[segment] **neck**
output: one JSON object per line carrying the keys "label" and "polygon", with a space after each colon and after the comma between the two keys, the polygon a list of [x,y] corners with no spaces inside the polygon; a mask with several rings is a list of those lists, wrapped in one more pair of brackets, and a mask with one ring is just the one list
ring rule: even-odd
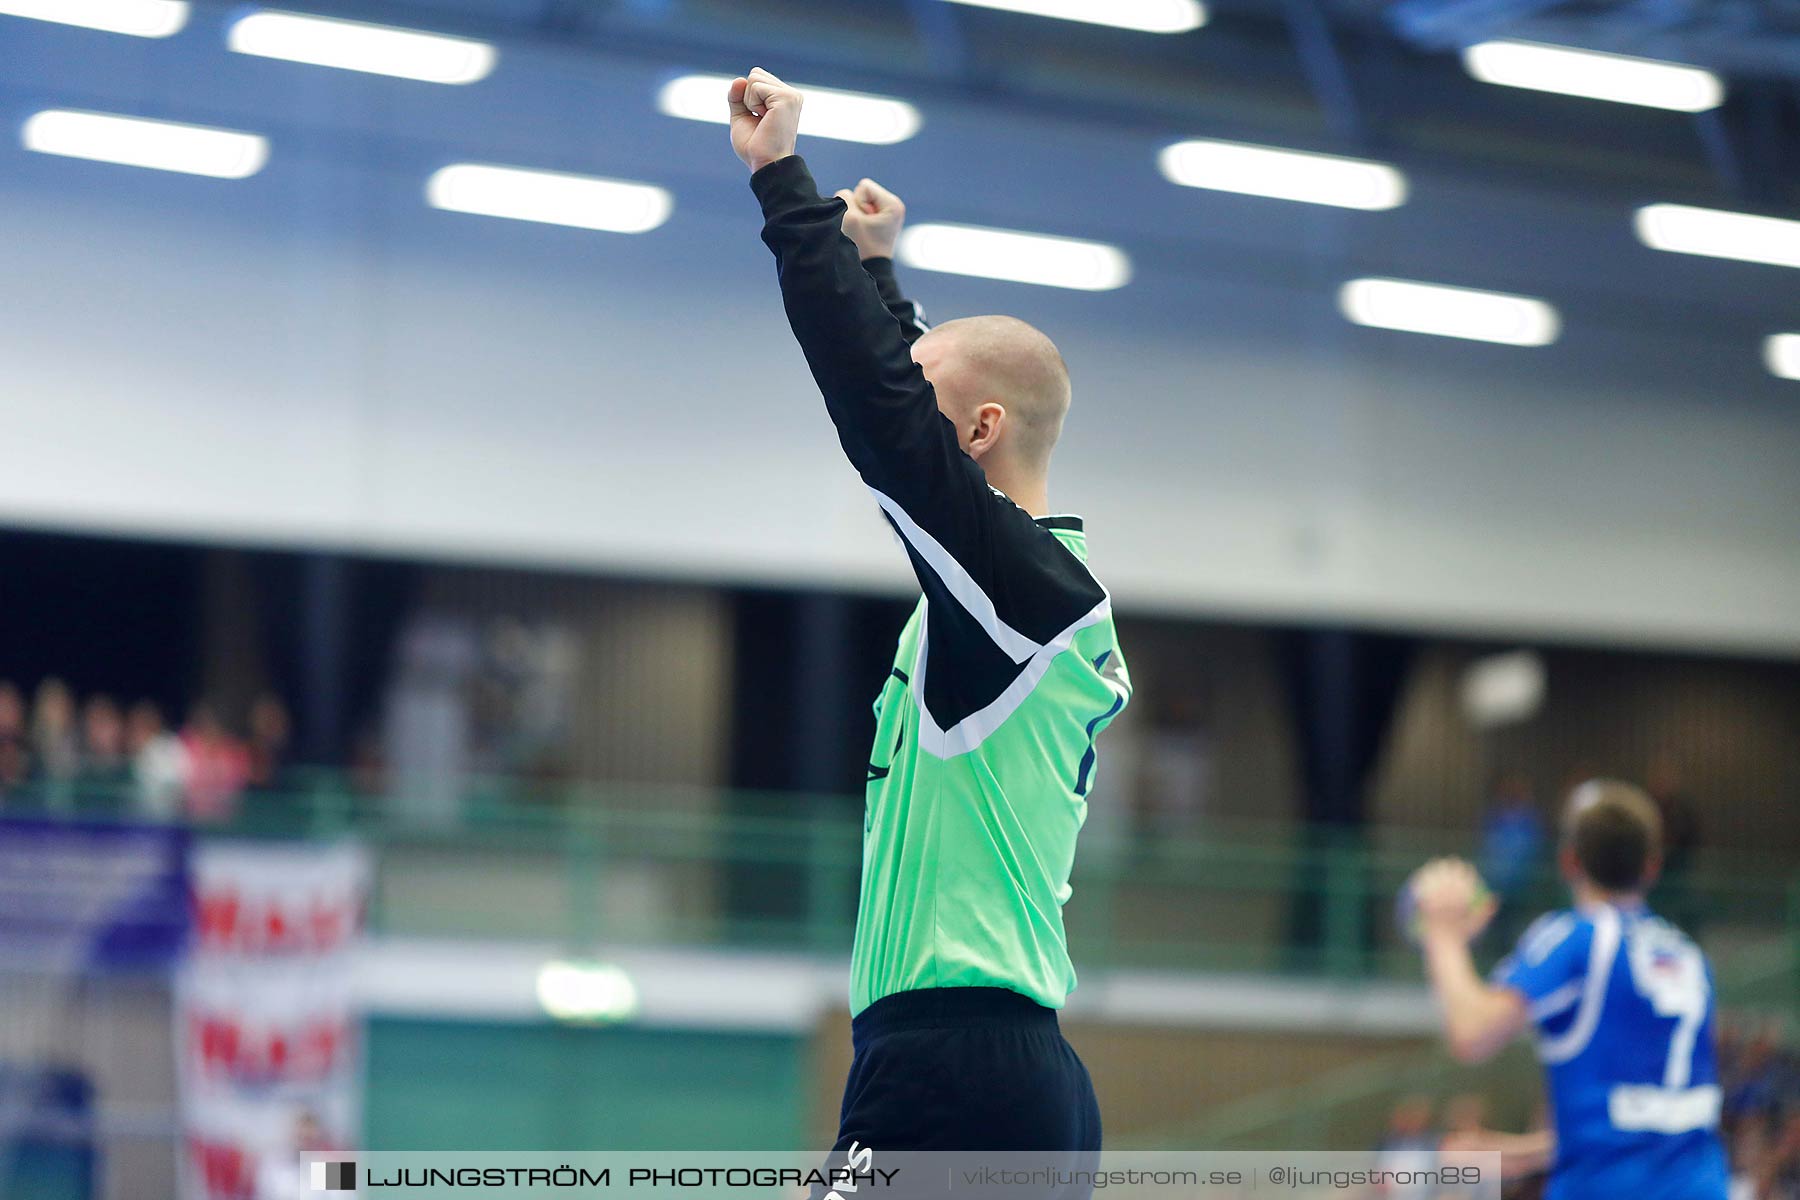
{"label": "neck", "polygon": [[1578,907],[1588,907],[1602,905],[1618,907],[1634,907],[1642,905],[1644,901],[1643,891],[1619,892],[1608,891],[1586,880],[1575,882],[1572,889],[1574,898]]}
{"label": "neck", "polygon": [[988,483],[1033,517],[1050,516],[1048,498],[1047,479],[1040,473],[1029,473],[1018,471],[997,463],[990,467],[983,464]]}

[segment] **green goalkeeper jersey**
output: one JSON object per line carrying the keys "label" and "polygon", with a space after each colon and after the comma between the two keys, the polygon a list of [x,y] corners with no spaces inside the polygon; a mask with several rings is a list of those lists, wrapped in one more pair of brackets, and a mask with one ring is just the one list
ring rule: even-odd
{"label": "green goalkeeper jersey", "polygon": [[[995,701],[944,731],[921,696],[934,670],[955,671],[955,663],[929,653],[930,599],[922,599],[902,634],[893,669],[876,703],[877,729],[868,773],[862,879],[851,979],[852,1013],[891,993],[925,987],[992,986],[1009,988],[1058,1009],[1076,983],[1062,918],[1076,846],[1095,772],[1095,738],[1129,698],[1129,679],[1105,602],[1021,663],[1020,672]],[[1085,535],[1078,519],[1059,517],[1041,520],[1062,552],[1085,563]]]}
{"label": "green goalkeeper jersey", "polygon": [[1033,517],[988,484],[979,465],[962,450],[908,346],[925,329],[919,310],[900,296],[889,262],[863,263],[840,231],[844,203],[821,198],[803,161],[794,156],[764,167],[751,180],[765,214],[764,239],[776,254],[786,311],[838,431],[840,443],[904,548],[923,591],[876,704],[877,730],[868,768],[862,879],[851,979],[852,1013],[896,992],[937,987],[1001,987],[1058,1009],[1076,984],[1062,918],[1076,846],[1095,774],[1095,739],[1130,699],[1130,682],[1113,626],[1110,597],[1088,569],[1083,523],[1075,517]]}

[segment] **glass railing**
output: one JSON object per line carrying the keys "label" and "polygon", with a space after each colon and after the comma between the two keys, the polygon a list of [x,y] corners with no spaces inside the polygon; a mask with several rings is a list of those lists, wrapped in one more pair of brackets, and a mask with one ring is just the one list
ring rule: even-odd
{"label": "glass railing", "polygon": [[[369,923],[378,935],[500,938],[549,943],[578,954],[622,944],[671,944],[845,954],[850,944],[860,872],[861,799],[634,785],[527,786],[504,780],[469,780],[452,789],[396,786],[379,794],[358,791],[340,774],[299,775],[287,790],[243,796],[231,820],[195,827],[204,836],[355,838],[378,852]],[[1347,981],[1418,977],[1417,957],[1394,926],[1394,897],[1409,873],[1433,853],[1468,853],[1475,835],[1388,827],[1360,831],[1271,824],[1210,825],[1188,836],[1133,837],[1094,827],[1084,834],[1065,920],[1082,970],[1163,969],[1293,974]],[[1663,908],[1698,934],[1716,957],[1788,955],[1800,937],[1800,875],[1791,859],[1718,855],[1665,888]],[[53,796],[13,796],[0,811],[79,820],[130,819],[130,795],[110,789],[70,789]],[[1533,913],[1567,902],[1548,867],[1518,893],[1481,950],[1493,958]],[[1800,994],[1792,970],[1761,987],[1772,1004]]]}

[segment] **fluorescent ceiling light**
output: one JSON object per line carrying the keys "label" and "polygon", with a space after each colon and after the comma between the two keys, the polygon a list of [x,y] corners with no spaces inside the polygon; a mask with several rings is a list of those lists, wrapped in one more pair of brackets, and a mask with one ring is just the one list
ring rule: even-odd
{"label": "fluorescent ceiling light", "polygon": [[26,120],[21,138],[25,148],[43,153],[222,178],[240,179],[256,174],[268,162],[268,140],[258,135],[222,129],[75,110],[43,110]]}
{"label": "fluorescent ceiling light", "polygon": [[1339,308],[1350,321],[1366,326],[1522,346],[1541,346],[1555,341],[1560,331],[1560,319],[1554,307],[1544,301],[1530,297],[1386,278],[1367,278],[1348,281],[1339,291]]}
{"label": "fluorescent ceiling light", "polygon": [[489,165],[462,163],[445,167],[432,174],[426,189],[429,204],[444,210],[621,233],[645,233],[665,223],[673,209],[673,198],[666,189],[646,184],[572,174]]}
{"label": "fluorescent ceiling light", "polygon": [[496,49],[484,42],[392,27],[272,10],[253,12],[237,20],[230,28],[227,44],[234,52],[444,84],[467,84],[488,76],[496,61]]}
{"label": "fluorescent ceiling light", "polygon": [[925,270],[1092,291],[1121,288],[1130,278],[1131,266],[1125,253],[1112,245],[1084,240],[956,224],[926,224],[908,228],[902,235],[898,249],[901,260],[909,266]]}
{"label": "fluorescent ceiling light", "polygon": [[1395,168],[1378,162],[1224,141],[1201,139],[1173,143],[1159,154],[1160,169],[1171,182],[1184,186],[1367,210],[1386,210],[1404,203],[1408,191],[1405,176]]}
{"label": "fluorescent ceiling light", "polygon": [[1800,334],[1787,333],[1773,335],[1766,339],[1764,349],[1765,362],[1772,374],[1785,379],[1800,380]]}
{"label": "fluorescent ceiling light", "polygon": [[1644,244],[1657,250],[1800,268],[1800,221],[1672,204],[1654,204],[1637,209],[1634,220],[1637,235]]}
{"label": "fluorescent ceiling light", "polygon": [[[914,105],[892,97],[795,84],[805,97],[799,132],[804,135],[875,144],[893,144],[912,138],[921,126],[921,116]],[[733,77],[720,75],[687,75],[672,80],[662,88],[657,99],[660,112],[673,117],[720,124],[730,123],[726,95]]]}
{"label": "fluorescent ceiling light", "polygon": [[639,993],[629,974],[617,966],[598,962],[555,960],[542,965],[537,976],[536,991],[540,1005],[547,1015],[564,1021],[613,1022],[629,1020],[639,1012]]}
{"label": "fluorescent ceiling light", "polygon": [[1479,80],[1495,84],[1686,112],[1702,112],[1718,106],[1724,99],[1724,86],[1716,74],[1701,68],[1656,60],[1512,40],[1481,41],[1465,49],[1463,56],[1466,71]]}
{"label": "fluorescent ceiling light", "polygon": [[949,0],[967,5],[1164,34],[1187,32],[1203,25],[1208,17],[1207,10],[1199,0]]}
{"label": "fluorescent ceiling light", "polygon": [[184,0],[0,0],[0,14],[17,16],[135,36],[157,38],[170,36],[184,27],[189,15],[189,4]]}

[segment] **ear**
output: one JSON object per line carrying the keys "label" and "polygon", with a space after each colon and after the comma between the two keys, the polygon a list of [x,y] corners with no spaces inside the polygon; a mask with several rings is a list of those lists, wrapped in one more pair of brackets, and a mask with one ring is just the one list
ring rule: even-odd
{"label": "ear", "polygon": [[1663,866],[1663,856],[1659,853],[1651,855],[1646,863],[1643,877],[1640,887],[1640,891],[1648,891],[1659,879]]}
{"label": "ear", "polygon": [[1566,846],[1559,850],[1558,859],[1561,874],[1567,883],[1572,884],[1579,882],[1583,877],[1578,861],[1572,848]]}
{"label": "ear", "polygon": [[978,461],[998,444],[1005,429],[1007,414],[1004,406],[996,402],[988,402],[978,406],[969,419],[969,440],[966,453]]}

